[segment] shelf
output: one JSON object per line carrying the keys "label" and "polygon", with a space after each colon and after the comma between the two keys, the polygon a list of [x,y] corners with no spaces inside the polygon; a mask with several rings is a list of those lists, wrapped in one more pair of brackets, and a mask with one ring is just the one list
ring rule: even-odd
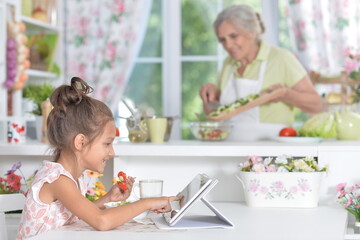
{"label": "shelf", "polygon": [[45,23],[29,17],[22,16],[21,19],[27,26],[26,33],[29,34],[43,33],[52,34],[56,34],[60,32],[59,28],[48,23]]}
{"label": "shelf", "polygon": [[49,72],[37,70],[31,69],[29,69],[26,71],[29,76],[29,78],[33,78],[48,79],[55,79],[59,76],[57,74]]}

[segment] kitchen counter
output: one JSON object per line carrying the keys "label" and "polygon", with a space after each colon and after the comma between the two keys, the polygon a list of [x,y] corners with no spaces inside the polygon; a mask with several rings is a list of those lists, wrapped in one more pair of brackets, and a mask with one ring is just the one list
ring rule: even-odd
{"label": "kitchen counter", "polygon": [[[251,208],[242,203],[229,202],[227,203],[213,203],[215,207],[234,223],[235,227],[232,229],[202,229],[180,230],[158,230],[152,225],[148,225],[147,229],[139,230],[139,228],[133,227],[117,228],[113,230],[102,232],[95,231],[91,228],[75,229],[71,229],[71,225],[58,230],[39,235],[31,240],[36,240],[79,239],[95,240],[99,239],[117,239],[140,240],[144,239],[155,240],[169,239],[178,240],[195,240],[202,239],[211,240],[226,239],[257,240],[261,239],[268,240],[303,240],[307,239],[326,240],[336,240],[343,239],[346,228],[347,218],[347,212],[340,208],[335,206],[320,205],[316,208],[305,209],[269,208]],[[203,205],[195,205],[187,214],[196,215],[209,214],[206,210]]]}
{"label": "kitchen counter", "polygon": [[[115,154],[118,156],[213,156],[225,156],[229,157],[254,155],[263,156],[276,156],[282,154],[294,156],[318,156],[319,152],[334,152],[338,151],[355,152],[360,152],[360,141],[341,141],[329,140],[319,143],[282,143],[274,141],[244,142],[212,142],[194,141],[172,141],[162,144],[140,143],[121,142],[114,145]],[[27,143],[21,144],[16,144],[0,143],[0,156],[39,156],[50,155],[49,145],[35,141],[28,141]]]}

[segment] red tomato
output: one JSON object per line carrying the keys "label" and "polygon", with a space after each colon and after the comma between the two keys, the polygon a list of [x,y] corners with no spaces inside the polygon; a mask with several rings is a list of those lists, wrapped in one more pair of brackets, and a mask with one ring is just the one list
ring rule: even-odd
{"label": "red tomato", "polygon": [[126,191],[128,189],[127,186],[127,177],[126,173],[125,173],[122,171],[121,170],[118,174],[118,176],[121,180],[121,176],[123,180],[118,182],[117,183],[118,187],[122,190]]}
{"label": "red tomato", "polygon": [[120,136],[120,132],[118,128],[116,128],[116,137]]}
{"label": "red tomato", "polygon": [[279,132],[279,136],[286,137],[290,137],[297,136],[297,131],[295,129],[288,127],[290,128],[284,128]]}
{"label": "red tomato", "polygon": [[118,177],[123,177],[124,179],[125,181],[127,177],[126,173],[125,173],[122,171],[121,170],[118,174]]}
{"label": "red tomato", "polygon": [[126,183],[127,182],[122,181],[124,182],[118,182],[117,184],[120,189],[124,191],[126,191],[128,189]]}

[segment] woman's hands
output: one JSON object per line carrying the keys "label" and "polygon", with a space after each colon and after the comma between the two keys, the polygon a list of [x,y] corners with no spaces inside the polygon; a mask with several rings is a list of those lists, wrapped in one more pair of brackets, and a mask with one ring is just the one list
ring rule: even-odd
{"label": "woman's hands", "polygon": [[279,89],[284,88],[283,94],[272,100],[269,102],[277,102],[281,101],[293,106],[297,107],[303,111],[308,113],[315,114],[325,110],[325,106],[320,96],[316,91],[316,90],[312,84],[310,79],[306,76],[291,88],[288,88],[280,84],[276,84],[269,87],[268,89],[270,92]]}
{"label": "woman's hands", "polygon": [[206,114],[210,113],[213,109],[208,106],[208,104],[213,104],[218,102],[220,97],[220,92],[214,84],[210,83],[205,83],[200,89],[200,96],[203,102],[203,106],[205,114]]}

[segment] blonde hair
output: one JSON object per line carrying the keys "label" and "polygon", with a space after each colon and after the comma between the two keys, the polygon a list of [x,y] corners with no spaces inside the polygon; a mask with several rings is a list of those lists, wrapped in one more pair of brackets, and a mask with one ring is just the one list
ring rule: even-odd
{"label": "blonde hair", "polygon": [[265,32],[265,26],[260,15],[256,12],[250,7],[246,5],[233,5],[227,8],[226,8],[221,12],[218,15],[213,25],[214,29],[216,33],[218,28],[222,23],[226,21],[230,21],[237,28],[256,34],[256,40],[260,41],[263,33]]}
{"label": "blonde hair", "polygon": [[96,137],[102,134],[104,127],[109,121],[114,120],[111,110],[102,102],[86,95],[94,90],[87,83],[80,78],[76,77],[72,77],[70,85],[62,85],[55,89],[51,96],[50,101],[53,107],[47,119],[47,136],[50,144],[53,149],[54,159],[56,162],[60,155],[61,151],[66,150],[74,151],[73,141],[76,135],[80,133],[84,134],[88,140],[88,144],[92,143]]}

